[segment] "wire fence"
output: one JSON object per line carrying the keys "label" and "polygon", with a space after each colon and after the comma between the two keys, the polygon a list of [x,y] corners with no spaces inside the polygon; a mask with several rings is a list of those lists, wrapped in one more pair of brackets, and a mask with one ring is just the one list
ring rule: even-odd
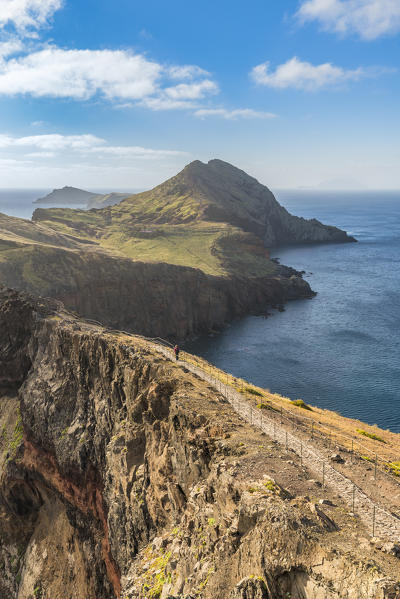
{"label": "wire fence", "polygon": [[[190,371],[214,387],[232,406],[238,415],[251,425],[259,429],[285,448],[286,452],[292,451],[299,456],[302,464],[315,474],[323,488],[328,486],[341,496],[351,510],[351,514],[357,515],[366,527],[371,536],[379,535],[396,543],[400,543],[400,520],[396,515],[381,507],[374,501],[350,479],[336,469],[332,465],[323,454],[312,445],[313,439],[322,434],[325,441],[330,439],[331,432],[320,424],[316,427],[314,421],[304,415],[298,416],[280,406],[279,409],[273,408],[274,415],[267,415],[264,410],[253,407],[245,395],[244,381],[241,381],[242,387],[241,391],[234,388],[229,375],[225,374],[225,383],[222,379],[223,373],[202,359],[201,366],[194,363],[195,357],[181,351],[181,356],[187,358],[178,360]],[[82,318],[85,322],[101,327],[106,333],[121,334],[134,338],[139,338],[151,343],[154,349],[169,359],[173,360],[172,343],[158,337],[150,338],[124,331],[109,328],[96,320]],[[308,441],[294,434],[295,430],[309,421],[308,431],[311,436]],[[370,456],[371,450],[344,435],[340,435],[351,445],[351,450],[354,455],[357,445]],[[374,453],[375,478],[377,474],[378,460],[387,466],[388,460]],[[286,430],[284,424],[292,426],[293,432]],[[213,376],[217,372],[219,376]],[[335,436],[339,435],[335,430]]]}
{"label": "wire fence", "polygon": [[[393,461],[382,456],[377,452],[372,450],[350,435],[337,430],[332,430],[320,422],[316,423],[314,419],[308,417],[304,413],[296,413],[283,407],[281,403],[271,397],[271,394],[265,395],[257,393],[262,408],[266,408],[280,413],[281,425],[285,420],[294,430],[302,429],[310,435],[311,439],[318,439],[330,449],[335,448],[340,440],[342,449],[350,453],[352,461],[358,458],[370,463],[374,468],[375,479],[379,467],[387,474],[399,477],[398,482],[395,478],[391,479],[400,486],[400,462]],[[200,359],[185,352],[188,361],[195,365],[199,364],[205,372],[217,374],[216,380],[235,388],[248,398],[253,386],[242,379],[238,380],[208,363],[204,359]],[[263,405],[263,401],[268,402]]]}
{"label": "wire fence", "polygon": [[[372,536],[380,535],[394,542],[400,542],[400,520],[393,514],[378,505],[371,499],[352,481],[333,467],[323,455],[314,447],[289,431],[282,426],[283,422],[277,422],[275,418],[269,417],[261,410],[253,407],[243,395],[228,384],[217,378],[211,373],[185,360],[181,360],[186,368],[216,388],[229,402],[237,413],[246,421],[259,429],[285,448],[287,452],[292,451],[300,457],[301,462],[318,477],[323,488],[328,486],[338,493],[350,508],[353,514],[357,514]],[[171,360],[171,352],[167,347],[156,345],[153,347]]]}

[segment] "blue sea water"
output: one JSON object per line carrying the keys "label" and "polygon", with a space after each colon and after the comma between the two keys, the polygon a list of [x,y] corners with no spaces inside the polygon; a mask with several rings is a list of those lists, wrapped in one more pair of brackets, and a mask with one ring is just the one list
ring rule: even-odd
{"label": "blue sea water", "polygon": [[[48,188],[49,189],[0,189],[0,213],[4,213],[9,215],[27,219],[31,218],[33,211],[37,208],[46,208],[53,207],[49,204],[35,204],[33,203],[36,199],[44,197],[52,190]],[[86,204],[76,205],[78,204],[71,205],[67,204],[54,204],[54,206],[61,207],[67,207],[83,209],[86,209]],[[97,193],[110,193],[109,190],[92,190]]]}
{"label": "blue sea water", "polygon": [[400,192],[369,192],[357,193],[281,191],[276,193],[278,199],[291,213],[308,218],[315,217],[325,223],[335,225],[346,230],[358,239],[358,243],[281,248],[272,253],[284,264],[306,271],[305,277],[318,294],[314,299],[289,302],[284,313],[276,312],[269,318],[247,317],[231,325],[218,335],[200,338],[187,345],[187,350],[200,354],[219,367],[256,384],[294,399],[300,398],[319,407],[335,410],[345,415],[400,432],[400,365],[399,361],[400,297]]}
{"label": "blue sea water", "polygon": [[0,189],[0,213],[2,213],[17,217],[30,219],[34,209],[39,206],[32,203],[37,199],[46,195],[52,190],[48,189],[36,189],[32,190],[28,189]]}

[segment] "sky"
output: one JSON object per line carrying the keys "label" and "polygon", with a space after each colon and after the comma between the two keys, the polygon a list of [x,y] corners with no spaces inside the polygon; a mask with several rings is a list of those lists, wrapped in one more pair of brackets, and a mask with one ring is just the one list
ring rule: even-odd
{"label": "sky", "polygon": [[0,0],[0,188],[50,188],[71,185],[86,189],[131,190],[150,188],[176,173],[193,160],[223,159],[241,168],[272,188],[321,188],[400,189],[400,0],[203,0],[197,3],[180,0],[79,0]]}

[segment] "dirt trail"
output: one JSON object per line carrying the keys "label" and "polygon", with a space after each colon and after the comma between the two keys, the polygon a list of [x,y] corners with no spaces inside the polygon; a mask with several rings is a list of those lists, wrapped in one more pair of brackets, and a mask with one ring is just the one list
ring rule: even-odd
{"label": "dirt trail", "polygon": [[[369,497],[350,479],[335,469],[311,442],[307,443],[294,434],[289,432],[274,419],[267,416],[260,410],[254,409],[248,401],[244,400],[242,395],[230,386],[225,384],[200,368],[183,360],[179,360],[178,364],[184,364],[185,368],[210,384],[227,399],[237,413],[250,424],[260,429],[270,437],[285,447],[294,451],[301,459],[304,465],[313,473],[317,480],[328,486],[344,500],[352,511],[356,512],[372,537],[377,536],[399,543],[400,539],[400,520]],[[172,360],[173,358],[171,350],[155,343],[152,348]]]}

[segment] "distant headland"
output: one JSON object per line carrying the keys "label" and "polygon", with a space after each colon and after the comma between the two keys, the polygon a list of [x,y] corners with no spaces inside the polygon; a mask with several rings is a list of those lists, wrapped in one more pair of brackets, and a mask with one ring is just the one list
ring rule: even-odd
{"label": "distant headland", "polygon": [[116,204],[125,199],[131,196],[133,192],[121,193],[115,193],[101,194],[84,190],[70,186],[64,186],[63,188],[55,189],[45,197],[39,198],[33,202],[34,204],[52,206],[86,206],[87,209],[96,208],[102,208]]}

